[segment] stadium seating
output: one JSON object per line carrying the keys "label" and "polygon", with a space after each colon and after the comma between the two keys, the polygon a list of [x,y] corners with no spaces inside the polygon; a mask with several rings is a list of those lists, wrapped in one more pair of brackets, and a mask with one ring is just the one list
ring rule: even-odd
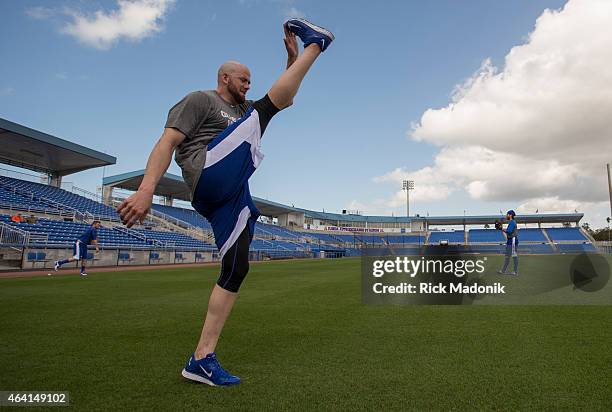
{"label": "stadium seating", "polygon": [[[170,232],[163,232],[140,229],[133,230],[134,236],[130,231],[122,230],[117,230],[103,226],[99,231],[99,245],[106,247],[149,247],[154,246],[153,239],[160,241],[162,246],[189,249],[214,249],[212,245],[180,233]],[[72,244],[86,229],[89,225],[84,223],[68,222],[40,218],[37,224],[17,223],[10,222],[10,215],[0,215],[0,221],[37,235],[31,238],[31,243],[36,244],[61,245]],[[143,237],[135,236],[135,233],[142,233]]]}
{"label": "stadium seating", "polygon": [[391,245],[400,244],[424,244],[425,238],[420,235],[390,235],[386,237],[386,241]]}
{"label": "stadium seating", "polygon": [[152,209],[194,226],[208,231],[212,231],[212,227],[208,221],[194,210],[176,207],[157,204],[153,204]]}
{"label": "stadium seating", "polygon": [[[258,222],[250,249],[255,252],[263,252],[270,257],[301,257],[309,253],[317,253],[321,251],[336,252],[349,256],[359,253],[359,248],[368,246],[377,247],[389,246],[395,248],[423,245],[426,237],[422,234],[395,234],[348,232],[297,231],[271,224]],[[114,208],[65,190],[51,186],[4,176],[0,176],[0,208],[53,215],[65,216],[81,213],[90,219],[95,217],[118,222],[118,217]],[[215,251],[217,247],[209,243],[178,232],[143,229],[125,229],[107,225],[99,230],[99,242],[103,247],[122,249],[142,248],[146,249],[163,247],[181,250]],[[520,253],[571,253],[592,252],[598,250],[578,227],[519,229]],[[86,228],[88,224],[40,218],[36,224],[10,222],[9,215],[0,215],[0,221],[31,233],[30,245],[66,246],[71,244]],[[505,238],[501,231],[490,229],[471,229],[468,233],[468,249],[477,253],[503,253]],[[208,231],[213,231],[210,223],[192,209],[154,204],[152,209],[167,216],[169,220],[184,226],[181,222]],[[463,230],[450,231],[430,231],[428,241],[429,245],[438,245],[442,240],[461,248],[465,241],[465,234]],[[131,260],[129,252],[121,251],[119,261]],[[182,258],[178,252],[174,259],[180,262]],[[28,260],[37,261],[36,256],[28,256]]]}
{"label": "stadium seating", "polygon": [[579,228],[569,228],[547,228],[546,231],[551,239],[551,240],[556,241],[588,241],[584,235]]}
{"label": "stadium seating", "polygon": [[[6,203],[34,207],[38,208],[42,211],[55,211],[62,207],[57,205],[60,204],[76,210],[82,213],[86,212],[97,217],[119,220],[116,211],[112,208],[101,203],[56,187],[28,181],[21,180],[4,176],[0,176],[0,188],[3,192],[0,196],[0,200]],[[27,210],[35,210],[31,208]]]}
{"label": "stadium seating", "polygon": [[464,235],[464,231],[460,231],[431,231],[429,238],[429,244],[433,245],[437,244],[441,241],[447,240],[450,243],[465,243]]}
{"label": "stadium seating", "polygon": [[520,242],[518,248],[519,254],[547,254],[554,253],[556,249],[553,249],[552,245],[548,243],[530,243]]}
{"label": "stadium seating", "polygon": [[29,197],[23,194],[12,191],[8,188],[0,186],[0,206],[9,209],[37,212],[49,212],[57,215],[59,212],[58,208],[48,203],[41,202],[40,200]]}
{"label": "stadium seating", "polygon": [[470,229],[468,233],[468,239],[470,243],[486,243],[505,242],[506,238],[501,230],[487,229]]}
{"label": "stadium seating", "polygon": [[359,245],[360,241],[356,234],[334,234],[333,237],[338,239],[340,243],[344,243],[353,245],[354,244]]}
{"label": "stadium seating", "polygon": [[308,231],[310,232],[304,232],[303,235],[310,238],[314,239],[315,241],[319,241],[327,243],[340,243],[340,240],[332,235],[328,233],[323,232],[319,233],[315,232]]}
{"label": "stadium seating", "polygon": [[591,243],[569,243],[565,244],[561,243],[556,245],[561,253],[574,253],[593,252],[597,251],[596,247]]}
{"label": "stadium seating", "polygon": [[273,237],[289,239],[298,239],[301,237],[298,233],[282,227],[258,222],[255,228],[255,235],[273,236]]}
{"label": "stadium seating", "polygon": [[383,236],[377,235],[356,234],[355,237],[357,242],[366,245],[378,246],[379,245],[384,244],[384,240]]}
{"label": "stadium seating", "polygon": [[542,229],[534,228],[528,228],[526,229],[519,229],[518,234],[519,241],[522,243],[527,242],[548,242],[548,240],[542,231]]}
{"label": "stadium seating", "polygon": [[181,233],[156,231],[144,229],[131,229],[145,236],[147,240],[157,240],[165,247],[189,248],[194,249],[213,249],[214,247],[210,244],[193,238]]}

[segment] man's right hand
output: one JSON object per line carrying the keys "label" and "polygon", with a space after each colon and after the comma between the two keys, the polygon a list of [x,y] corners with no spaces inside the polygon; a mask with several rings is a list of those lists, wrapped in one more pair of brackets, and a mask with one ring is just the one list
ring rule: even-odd
{"label": "man's right hand", "polygon": [[172,154],[177,146],[187,137],[177,129],[171,128],[165,128],[163,134],[156,144],[148,159],[145,175],[137,192],[126,199],[117,209],[123,223],[129,227],[133,226],[138,220],[142,223],[149,212],[152,204],[152,200],[155,189],[160,178],[167,170],[171,160]]}
{"label": "man's right hand", "polygon": [[120,204],[117,211],[122,221],[128,228],[133,226],[137,222],[143,223],[145,218],[150,210],[152,202],[153,194],[151,194],[140,190],[133,194]]}

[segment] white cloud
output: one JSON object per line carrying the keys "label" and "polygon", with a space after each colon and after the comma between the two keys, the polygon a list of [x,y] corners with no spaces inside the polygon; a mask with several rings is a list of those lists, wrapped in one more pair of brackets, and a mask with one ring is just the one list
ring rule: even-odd
{"label": "white cloud", "polygon": [[292,18],[305,18],[305,13],[293,6],[286,9],[284,14],[285,20]]}
{"label": "white cloud", "polygon": [[590,205],[571,200],[562,200],[555,196],[556,197],[548,197],[532,199],[520,205],[516,209],[517,213],[534,213],[536,210],[540,213],[562,213],[570,211],[579,210],[583,211],[591,206]]}
{"label": "white cloud", "polygon": [[117,9],[110,11],[99,10],[87,15],[75,10],[67,10],[66,12],[72,20],[63,27],[62,32],[71,35],[84,44],[100,49],[107,49],[113,46],[119,40],[124,38],[131,41],[138,41],[151,36],[161,31],[164,17],[176,0],[117,0]]}
{"label": "white cloud", "polygon": [[[612,69],[612,0],[570,0],[562,10],[543,12],[525,43],[510,50],[501,69],[495,67],[487,59],[473,76],[457,87],[448,106],[426,111],[410,133],[413,139],[441,146],[433,165],[416,171],[397,169],[375,180],[380,182],[410,177],[417,181],[416,188],[425,187],[420,194],[415,190],[415,199],[434,200],[446,198],[458,189],[467,192],[472,199],[487,201],[521,201],[527,207],[542,204],[542,210],[572,210],[599,204],[608,198],[604,164],[611,160],[612,148]],[[438,190],[439,194],[428,194],[427,190]]]}
{"label": "white cloud", "polygon": [[412,172],[402,168],[398,168],[382,176],[373,178],[373,181],[377,183],[388,182],[394,182],[398,189],[388,201],[389,206],[394,207],[398,207],[405,204],[406,192],[400,189],[403,180],[413,180],[419,184],[415,184],[415,189],[411,191],[411,199],[415,201],[420,201],[422,202],[443,200],[449,197],[454,189],[449,177],[439,176],[433,175],[439,171],[432,167],[427,167]]}

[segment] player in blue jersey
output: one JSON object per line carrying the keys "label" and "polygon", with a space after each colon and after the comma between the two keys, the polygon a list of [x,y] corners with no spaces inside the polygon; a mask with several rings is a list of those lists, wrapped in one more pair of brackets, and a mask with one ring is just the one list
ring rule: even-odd
{"label": "player in blue jersey", "polygon": [[97,242],[98,231],[101,226],[101,222],[96,220],[91,225],[75,242],[73,246],[73,256],[70,258],[55,262],[54,269],[56,272],[64,264],[76,261],[81,261],[81,276],[87,276],[85,263],[87,256],[87,249],[88,245],[92,244],[96,246],[96,252],[99,252],[98,241]]}
{"label": "player in blue jersey", "polygon": [[[236,385],[241,380],[222,368],[216,356],[215,349],[223,327],[237,298],[238,291],[249,270],[249,248],[254,232],[254,226],[259,213],[250,194],[248,180],[263,159],[260,147],[262,136],[271,118],[280,111],[291,106],[303,79],[315,61],[335,39],[332,33],[303,19],[289,19],[284,26],[284,42],[288,54],[287,67],[265,96],[257,101],[245,100],[251,85],[250,72],[245,65],[232,61],[222,64],[217,73],[217,88],[213,90],[197,91],[187,95],[170,110],[163,133],[150,155],[143,180],[137,192],[124,201],[117,209],[122,221],[129,227],[145,218],[150,209],[155,188],[170,164],[174,152],[186,183],[191,189],[192,204],[195,210],[210,221],[221,258],[221,273],[210,295],[207,312],[199,342],[181,374],[187,379],[215,386]],[[303,53],[299,54],[296,36],[304,43]]]}
{"label": "player in blue jersey", "polygon": [[[509,210],[506,215],[506,220],[508,220],[508,224],[506,228],[501,230],[506,234],[507,240],[504,263],[502,269],[498,271],[499,274],[510,275],[518,275],[518,227],[515,218],[516,214],[513,210]],[[509,264],[510,258],[513,258],[514,268],[513,272],[508,273],[506,272]]]}

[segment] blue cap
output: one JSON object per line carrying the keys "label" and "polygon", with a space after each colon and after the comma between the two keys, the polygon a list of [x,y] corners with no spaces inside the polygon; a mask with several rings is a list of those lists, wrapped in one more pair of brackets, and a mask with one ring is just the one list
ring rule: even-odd
{"label": "blue cap", "polygon": [[513,217],[517,216],[516,215],[516,212],[515,214],[514,210],[510,210],[505,214],[510,215]]}

